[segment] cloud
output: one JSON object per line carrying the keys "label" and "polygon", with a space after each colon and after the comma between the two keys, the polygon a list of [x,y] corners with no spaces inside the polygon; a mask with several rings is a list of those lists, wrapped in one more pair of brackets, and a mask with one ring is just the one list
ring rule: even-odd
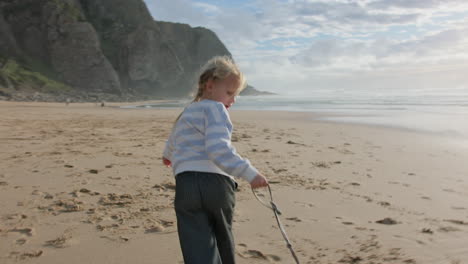
{"label": "cloud", "polygon": [[443,83],[457,87],[468,80],[462,70],[468,68],[468,3],[463,0],[357,0],[353,1],[295,0],[282,1],[274,0],[257,0],[233,2],[219,1],[158,0],[152,1],[146,0],[155,19],[186,23],[195,26],[204,26],[214,31],[225,44],[248,77],[250,83],[264,90],[280,91],[284,86],[302,88],[308,91],[308,86],[337,88],[341,86],[358,87],[367,87],[382,86],[379,80],[388,79],[389,86],[407,87],[408,82],[426,85],[443,86]]}
{"label": "cloud", "polygon": [[196,8],[198,8],[202,10],[202,12],[209,16],[217,15],[221,13],[222,12],[221,9],[214,5],[200,2],[196,2],[192,5]]}
{"label": "cloud", "polygon": [[438,8],[442,6],[451,6],[456,9],[458,5],[466,5],[466,1],[462,0],[379,0],[369,3],[368,6],[372,8],[385,9],[394,7],[404,9],[429,9]]}
{"label": "cloud", "polygon": [[357,71],[391,70],[391,68],[400,69],[405,66],[420,67],[422,72],[432,64],[436,65],[443,61],[447,62],[451,60],[455,62],[462,58],[468,58],[468,52],[466,45],[468,42],[468,28],[462,29],[452,29],[439,32],[435,34],[429,34],[417,39],[408,41],[397,41],[389,39],[362,40],[360,41],[342,41],[338,39],[329,39],[316,41],[307,48],[291,57],[291,60],[302,67],[333,70],[347,68],[350,74],[354,74]]}

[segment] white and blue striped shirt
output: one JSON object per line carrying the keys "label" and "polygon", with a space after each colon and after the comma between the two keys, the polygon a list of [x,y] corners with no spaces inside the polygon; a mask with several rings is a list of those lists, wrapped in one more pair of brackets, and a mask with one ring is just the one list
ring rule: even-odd
{"label": "white and blue striped shirt", "polygon": [[176,123],[169,138],[166,143],[163,156],[171,161],[174,174],[175,175],[185,171],[196,171],[217,173],[231,177],[235,177],[242,178],[250,182],[254,179],[258,172],[250,163],[247,159],[242,158],[231,144],[231,137],[233,127],[226,108],[222,103],[215,101],[206,99],[201,101],[193,103],[186,107],[179,119]]}

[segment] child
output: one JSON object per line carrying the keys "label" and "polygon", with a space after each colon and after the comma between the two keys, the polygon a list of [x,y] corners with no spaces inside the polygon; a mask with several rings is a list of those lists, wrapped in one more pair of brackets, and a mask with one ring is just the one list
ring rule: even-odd
{"label": "child", "polygon": [[235,191],[237,184],[233,177],[242,178],[250,183],[252,188],[264,187],[268,185],[267,179],[253,167],[248,160],[238,155],[231,143],[232,126],[227,109],[235,102],[235,98],[245,86],[245,81],[243,75],[231,59],[226,56],[219,56],[209,60],[202,69],[198,82],[198,90],[194,100],[178,117],[163,153],[163,163],[168,167],[172,166],[176,181],[175,207],[179,239],[185,263],[190,264],[228,264],[235,263],[235,246],[232,233],[232,221],[235,202]]}

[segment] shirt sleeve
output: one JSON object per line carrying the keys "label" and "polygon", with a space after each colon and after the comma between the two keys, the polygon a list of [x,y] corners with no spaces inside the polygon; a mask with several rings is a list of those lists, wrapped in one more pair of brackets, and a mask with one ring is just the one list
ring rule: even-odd
{"label": "shirt sleeve", "polygon": [[174,131],[172,131],[171,134],[165,144],[165,147],[163,153],[163,157],[164,157],[169,160],[172,161],[172,154],[174,150],[174,138],[173,140]]}
{"label": "shirt sleeve", "polygon": [[249,160],[242,158],[236,151],[231,142],[232,124],[226,109],[222,104],[212,104],[206,109],[205,130],[205,138],[206,150],[210,159],[221,169],[228,174],[239,178],[243,178],[249,182],[251,182],[259,172],[250,164]]}

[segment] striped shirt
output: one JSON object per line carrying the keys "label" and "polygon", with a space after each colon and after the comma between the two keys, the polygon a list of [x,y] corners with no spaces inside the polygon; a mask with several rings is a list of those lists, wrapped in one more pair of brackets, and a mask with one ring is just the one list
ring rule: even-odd
{"label": "striped shirt", "polygon": [[258,172],[250,163],[247,159],[242,158],[231,144],[231,138],[233,126],[226,108],[222,103],[215,101],[206,99],[201,101],[193,103],[186,107],[179,119],[176,123],[169,138],[166,143],[163,156],[171,161],[174,174],[175,175],[185,171],[196,171],[217,173],[231,177],[242,178],[250,182],[254,179]]}

